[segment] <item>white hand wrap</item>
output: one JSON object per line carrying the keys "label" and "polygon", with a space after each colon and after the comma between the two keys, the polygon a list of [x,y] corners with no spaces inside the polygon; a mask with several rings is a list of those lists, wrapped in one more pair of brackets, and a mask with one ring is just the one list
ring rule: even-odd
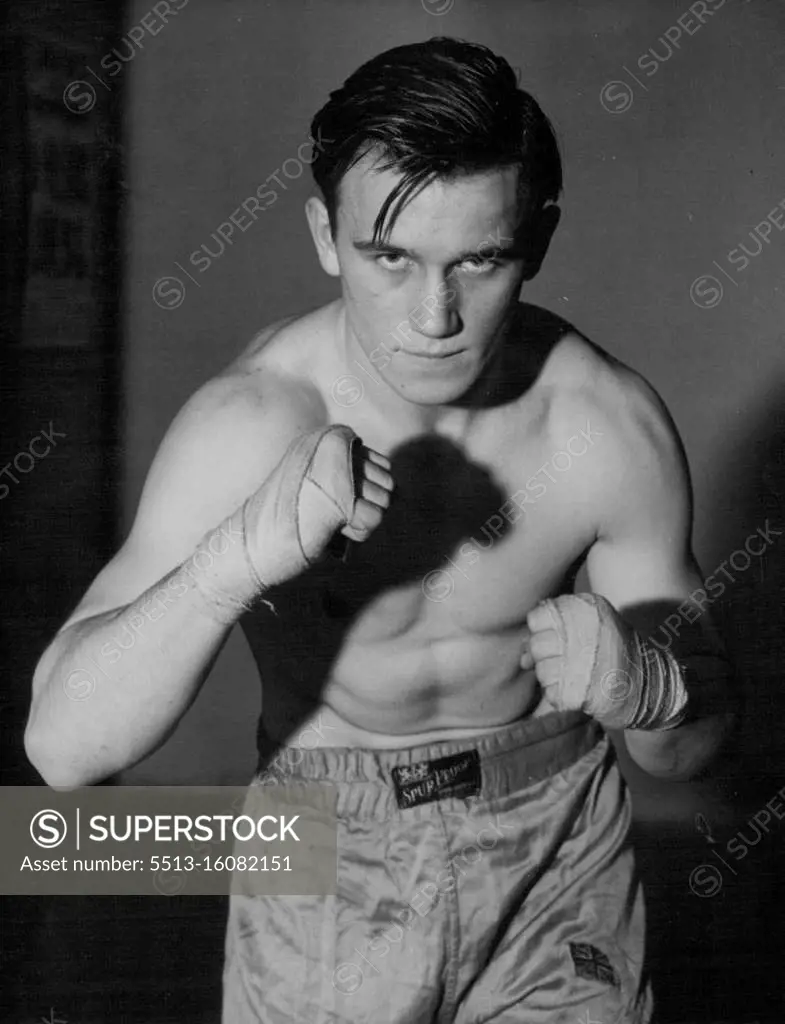
{"label": "white hand wrap", "polygon": [[335,532],[353,519],[356,501],[352,459],[354,446],[361,440],[348,426],[335,425],[316,432],[301,435],[292,442],[272,474],[217,530],[210,531],[198,546],[194,559],[209,552],[216,553],[212,545],[218,533],[231,540],[232,554],[219,554],[202,572],[190,573],[208,604],[212,617],[223,624],[231,625],[259,599],[275,612],[274,605],[260,597],[269,588],[296,576],[316,561]]}
{"label": "white hand wrap", "polygon": [[595,594],[579,594],[560,605],[551,598],[541,603],[549,610],[554,629],[561,642],[563,662],[562,679],[555,685],[559,707],[579,708],[609,728],[656,730],[672,729],[682,724],[687,714],[688,696],[681,667],[669,650],[662,651],[647,642],[632,628],[619,629],[620,618],[605,599]]}
{"label": "white hand wrap", "polygon": [[291,443],[279,465],[269,482],[275,482],[274,489],[265,485],[247,499],[242,508],[242,522],[248,564],[257,587],[263,589],[299,574],[315,562],[334,533],[352,520],[356,502],[356,489],[352,464],[353,446],[361,441],[351,428],[343,425],[333,425],[320,431],[300,436]]}

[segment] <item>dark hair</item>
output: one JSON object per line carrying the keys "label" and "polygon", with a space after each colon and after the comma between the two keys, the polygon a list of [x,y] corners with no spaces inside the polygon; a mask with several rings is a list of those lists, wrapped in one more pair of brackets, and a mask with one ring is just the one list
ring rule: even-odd
{"label": "dark hair", "polygon": [[449,178],[511,165],[519,166],[519,192],[537,209],[557,199],[562,189],[562,169],[557,141],[551,123],[532,96],[519,87],[511,65],[486,47],[446,37],[436,37],[424,42],[396,47],[373,58],[353,73],[313,118],[310,132],[315,141],[312,174],[322,193],[335,234],[338,189],[344,174],[372,149],[380,148],[382,160],[378,170],[397,169],[403,176],[382,205],[374,225],[374,241],[389,234],[406,202],[437,178]]}

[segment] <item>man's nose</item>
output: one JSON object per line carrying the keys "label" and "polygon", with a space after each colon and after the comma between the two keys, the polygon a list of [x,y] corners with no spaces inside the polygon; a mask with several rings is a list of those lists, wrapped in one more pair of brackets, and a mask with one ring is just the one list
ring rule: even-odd
{"label": "man's nose", "polygon": [[449,277],[445,276],[440,280],[433,281],[419,303],[410,313],[408,319],[415,332],[425,337],[434,339],[447,338],[459,333],[463,325],[460,317],[458,291],[454,283]]}

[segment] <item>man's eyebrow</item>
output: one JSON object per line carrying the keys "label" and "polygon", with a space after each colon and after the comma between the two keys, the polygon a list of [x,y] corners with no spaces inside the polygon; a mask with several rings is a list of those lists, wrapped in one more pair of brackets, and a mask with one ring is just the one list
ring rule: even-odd
{"label": "man's eyebrow", "polygon": [[[459,263],[469,258],[478,258],[490,259],[498,257],[504,257],[515,258],[521,254],[522,246],[517,240],[503,236],[505,243],[497,244],[490,239],[483,240],[475,247],[458,254],[451,262]],[[418,253],[384,242],[375,242],[371,240],[354,240],[352,244],[356,250],[373,254],[400,255],[418,259]]]}
{"label": "man's eyebrow", "polygon": [[363,252],[371,252],[377,254],[389,254],[413,256],[416,255],[401,247],[391,245],[385,242],[375,242],[372,240],[354,240],[353,245],[356,250]]}

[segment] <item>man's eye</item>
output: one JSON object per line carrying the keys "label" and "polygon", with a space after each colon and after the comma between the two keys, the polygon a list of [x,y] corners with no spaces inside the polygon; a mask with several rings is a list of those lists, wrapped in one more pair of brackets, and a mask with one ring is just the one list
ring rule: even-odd
{"label": "man's eye", "polygon": [[488,259],[480,257],[470,257],[463,261],[462,266],[472,274],[479,274],[488,272],[499,265],[495,259]]}
{"label": "man's eye", "polygon": [[407,262],[407,258],[401,254],[382,254],[377,257],[377,261],[384,269],[391,270],[403,270]]}

